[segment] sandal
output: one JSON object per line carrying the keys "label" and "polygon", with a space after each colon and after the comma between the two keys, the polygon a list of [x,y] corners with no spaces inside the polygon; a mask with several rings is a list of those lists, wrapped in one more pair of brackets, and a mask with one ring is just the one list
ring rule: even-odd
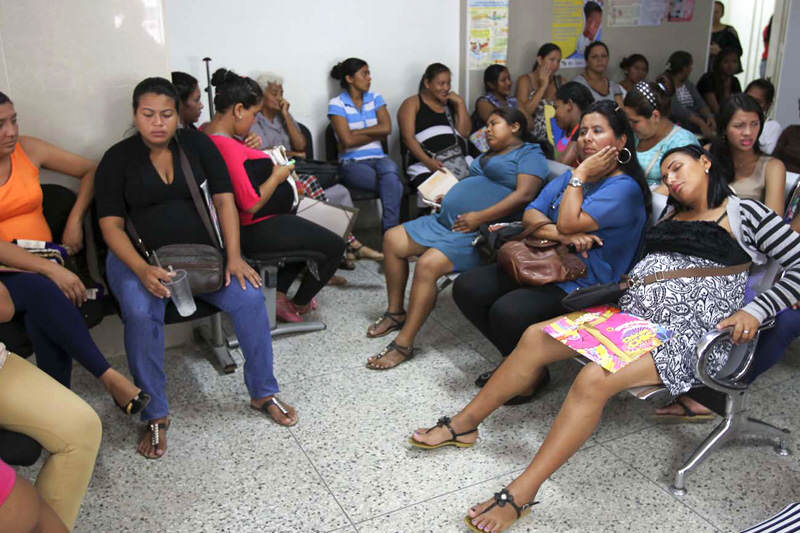
{"label": "sandal", "polygon": [[367,259],[375,261],[384,261],[384,254],[367,246],[362,243],[361,242],[359,246],[351,245],[348,246],[348,252],[352,254],[357,259]]}
{"label": "sandal", "polygon": [[517,514],[517,520],[529,513],[532,506],[541,502],[537,501],[533,501],[526,503],[521,506],[517,505],[507,488],[503,488],[500,492],[494,494],[495,502],[490,505],[480,513],[473,518],[468,515],[464,517],[464,521],[471,531],[481,533],[485,533],[476,527],[472,522],[473,520],[497,506],[502,507],[508,504],[510,504]]}
{"label": "sandal", "polygon": [[259,407],[255,407],[251,405],[251,409],[262,412],[269,416],[271,420],[272,420],[279,425],[286,427],[291,427],[297,424],[297,417],[294,422],[290,424],[282,424],[273,418],[269,412],[268,407],[272,405],[276,406],[283,416],[290,418],[290,413],[280,401],[274,396]]}
{"label": "sandal", "polygon": [[458,437],[477,432],[477,428],[461,433],[456,433],[450,424],[451,419],[446,416],[441,418],[437,421],[436,425],[426,430],[426,433],[438,427],[446,427],[450,432],[452,436],[452,439],[434,445],[430,445],[416,441],[413,437],[409,437],[408,442],[413,446],[423,449],[430,450],[448,446],[454,446],[458,448],[469,448],[475,445],[473,443],[468,443],[456,440]]}
{"label": "sandal", "polygon": [[150,395],[141,390],[137,396],[132,399],[124,406],[121,405],[114,400],[116,406],[127,415],[132,415],[141,412],[149,403],[151,399]]}
{"label": "sandal", "polygon": [[[380,352],[373,358],[372,363],[369,359],[366,364],[367,368],[375,370],[387,370],[395,367],[411,359],[416,355],[416,350],[412,347],[404,347],[399,345],[394,341],[392,341]],[[386,367],[372,366],[374,362],[379,360],[392,351],[396,351],[402,355],[403,359],[391,366]]]}
{"label": "sandal", "polygon": [[340,269],[352,271],[356,269],[356,266],[353,258],[350,257],[350,253],[342,256],[339,266]]}
{"label": "sandal", "polygon": [[[405,310],[400,312],[392,313],[387,310],[383,315],[374,322],[368,329],[366,334],[368,338],[377,338],[385,336],[394,331],[400,330],[405,324],[405,319],[401,320],[394,317],[405,317],[406,313]],[[376,329],[385,319],[389,319],[392,322],[387,329],[379,333],[374,333]]]}
{"label": "sandal", "polygon": [[[145,433],[150,432],[150,441],[153,448],[158,449],[158,445],[160,444],[160,435],[159,431],[162,430],[166,433],[170,425],[170,422],[160,422],[156,423],[148,423],[145,427]],[[139,453],[147,459],[159,459],[164,457],[166,451],[161,455],[150,456]]]}
{"label": "sandal", "polygon": [[677,405],[682,409],[683,413],[679,415],[673,414],[654,414],[650,415],[650,419],[657,423],[705,423],[714,420],[714,413],[697,413],[693,411],[679,398],[666,407]]}

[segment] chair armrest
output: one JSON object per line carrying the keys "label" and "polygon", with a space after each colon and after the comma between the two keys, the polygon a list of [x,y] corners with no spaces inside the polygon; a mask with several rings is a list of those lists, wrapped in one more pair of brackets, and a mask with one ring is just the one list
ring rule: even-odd
{"label": "chair armrest", "polygon": [[703,384],[712,389],[726,394],[746,390],[750,385],[741,381],[748,373],[753,362],[758,340],[761,332],[772,327],[775,319],[770,319],[760,326],[758,331],[749,346],[746,354],[736,370],[727,378],[719,378],[711,374],[708,367],[712,348],[717,344],[730,339],[732,328],[728,328],[721,330],[713,330],[706,333],[696,346],[697,358],[695,369],[697,377]]}

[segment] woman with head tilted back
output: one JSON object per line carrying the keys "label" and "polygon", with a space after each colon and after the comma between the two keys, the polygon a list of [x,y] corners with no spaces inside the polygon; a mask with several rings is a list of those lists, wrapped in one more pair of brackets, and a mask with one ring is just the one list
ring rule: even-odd
{"label": "woman with head tilted back", "polygon": [[575,76],[573,80],[585,86],[591,91],[595,101],[606,100],[615,101],[618,105],[622,106],[622,90],[619,84],[611,80],[608,76],[607,72],[609,61],[610,53],[606,44],[601,41],[595,41],[588,45],[585,50],[584,54],[586,65],[584,72]]}
{"label": "woman with head tilted back", "polygon": [[[630,273],[638,278],[664,271],[695,267],[718,268],[718,275],[664,280],[650,284],[640,284],[628,290],[618,302],[622,310],[656,323],[673,332],[672,339],[611,374],[593,362],[580,370],[550,430],[527,469],[494,497],[467,509],[465,520],[474,531],[504,531],[531,508],[543,483],[579,450],[598,426],[607,401],[616,394],[633,387],[662,384],[674,395],[684,393],[695,383],[696,344],[708,330],[730,328],[732,343],[746,343],[753,339],[761,323],[797,301],[800,288],[800,236],[789,228],[776,213],[755,200],[739,200],[726,185],[713,157],[697,145],[673,149],[664,155],[660,167],[670,194],[671,209],[664,220],[648,231],[643,256]],[[471,446],[478,440],[478,425],[505,401],[529,387],[546,364],[574,357],[578,354],[548,335],[543,329],[552,319],[530,326],[514,350],[494,374],[480,393],[452,419],[444,417],[431,429],[418,429],[410,438],[412,444],[425,449],[444,445]],[[779,261],[789,274],[743,306],[748,264],[765,265],[769,259]],[[711,348],[710,369],[714,373],[724,366],[732,346],[730,340]]]}
{"label": "woman with head tilted back", "polygon": [[[479,265],[478,251],[472,246],[479,225],[505,219],[518,219],[524,206],[536,197],[547,174],[547,164],[539,146],[531,143],[524,114],[515,109],[496,109],[489,117],[487,138],[491,150],[472,162],[469,177],[454,185],[441,200],[441,211],[406,223],[386,233],[384,238],[385,270],[387,293],[387,310],[367,331],[367,337],[381,337],[399,329],[397,337],[382,351],[367,361],[368,368],[381,370],[392,368],[414,356],[413,344],[416,336],[431,311],[436,299],[436,279],[450,272],[462,272]],[[408,257],[419,255],[414,271],[408,313],[404,309],[405,289],[409,273]]]}
{"label": "woman with head tilted back", "polygon": [[[614,102],[602,101],[591,104],[581,117],[577,145],[578,156],[582,161],[577,167],[550,181],[526,208],[523,218],[524,225],[538,227],[532,236],[574,246],[584,255],[583,261],[587,266],[587,275],[574,281],[535,286],[521,285],[496,264],[476,267],[460,275],[453,285],[453,298],[462,312],[498,350],[503,357],[510,354],[527,328],[531,325],[567,311],[561,302],[566,295],[580,287],[618,281],[630,268],[641,240],[650,203],[650,190],[635,156],[634,135],[622,110]],[[549,375],[546,368],[537,373],[527,389],[509,403],[523,403],[533,400],[538,392],[549,382]],[[480,375],[476,382],[480,387],[492,376],[490,371]]]}
{"label": "woman with head tilted back", "polygon": [[[126,231],[126,218],[132,223],[146,248],[152,250],[168,244],[213,244],[193,201],[187,180],[195,180],[198,187],[206,184],[218,215],[226,260],[224,286],[215,292],[195,295],[200,299],[228,313],[232,320],[245,360],[244,377],[250,396],[250,407],[261,411],[281,425],[293,425],[297,420],[293,408],[277,400],[278,384],[273,372],[273,358],[269,324],[259,275],[243,261],[240,253],[239,220],[230,179],[224,160],[207,135],[190,129],[178,129],[179,94],[168,80],[161,78],[146,78],[133,91],[133,118],[137,133],[107,149],[97,170],[96,197],[101,230],[109,249],[106,265],[109,285],[120,306],[128,364],[134,378],[153,396],[149,406],[142,411],[142,419],[148,423],[136,450],[147,458],[161,458],[166,451],[166,431],[170,425],[164,368],[164,313],[170,293],[163,282],[171,280],[171,273],[161,267],[151,265],[140,255]],[[180,159],[184,156],[188,162],[186,173]]]}
{"label": "woman with head tilted back", "polygon": [[470,134],[470,117],[463,100],[458,94],[451,90],[451,73],[448,67],[440,63],[433,63],[427,67],[420,81],[418,94],[408,97],[398,109],[397,117],[402,140],[409,153],[406,173],[412,186],[417,187],[433,173],[444,168],[445,164],[434,156],[441,152],[456,146],[464,157],[466,145],[465,138]]}
{"label": "woman with head tilted back", "polygon": [[383,150],[382,143],[392,131],[391,120],[382,94],[370,91],[372,78],[369,65],[359,58],[349,58],[333,67],[329,76],[339,81],[343,92],[329,101],[327,113],[339,145],[340,174],[342,182],[349,187],[378,192],[382,206],[382,230],[386,231],[400,223],[400,209],[403,193],[403,185],[400,179],[397,166]]}
{"label": "woman with head tilted back", "polygon": [[517,81],[516,96],[519,109],[525,113],[530,127],[532,138],[536,140],[547,140],[547,128],[545,114],[545,105],[555,106],[556,91],[564,84],[563,78],[557,73],[559,68],[562,55],[560,47],[553,43],[546,43],[538,49],[536,60],[531,71],[519,77]]}
{"label": "woman with head tilted back", "polygon": [[[216,113],[205,130],[223,157],[230,176],[240,220],[242,249],[248,257],[262,253],[276,253],[304,250],[318,252],[325,258],[319,262],[315,275],[301,263],[289,264],[280,269],[278,283],[278,314],[282,319],[297,322],[303,319],[299,316],[311,310],[313,297],[321,290],[336,271],[344,251],[345,243],[339,236],[319,225],[293,214],[294,192],[288,180],[292,166],[275,165],[264,152],[249,148],[235,138],[245,136],[250,130],[263,98],[259,85],[252,79],[240,76],[226,69],[218,69],[211,78],[216,90],[215,103]],[[286,295],[291,283],[303,273],[300,285],[291,301]]]}

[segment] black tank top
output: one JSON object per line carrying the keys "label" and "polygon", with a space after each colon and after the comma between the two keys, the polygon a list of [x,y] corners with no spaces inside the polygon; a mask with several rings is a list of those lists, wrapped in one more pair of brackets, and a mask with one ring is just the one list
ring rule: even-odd
{"label": "black tank top", "polygon": [[686,221],[666,220],[659,223],[647,232],[645,246],[645,255],[655,252],[674,252],[706,259],[728,266],[737,265],[751,261],[750,257],[741,246],[719,223],[725,214],[717,222],[703,221]]}
{"label": "black tank top", "polygon": [[[433,110],[426,104],[419,94],[419,109],[416,114],[414,128],[416,139],[426,151],[435,153],[443,150],[455,144],[457,140],[454,129],[450,124],[444,112],[438,113]],[[409,167],[419,162],[409,151]],[[422,172],[429,172],[425,167]],[[451,111],[451,117],[455,114]]]}

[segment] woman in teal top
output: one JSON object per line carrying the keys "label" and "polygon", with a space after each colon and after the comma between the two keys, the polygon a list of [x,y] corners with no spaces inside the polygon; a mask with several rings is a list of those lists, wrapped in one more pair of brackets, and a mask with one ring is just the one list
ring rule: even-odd
{"label": "woman in teal top", "polygon": [[[661,184],[660,160],[662,156],[672,148],[693,144],[699,146],[699,142],[693,133],[676,125],[668,118],[671,107],[671,95],[667,95],[665,83],[640,81],[629,91],[624,100],[624,109],[636,137],[636,155],[650,187],[654,188]],[[658,214],[655,209],[654,214]]]}
{"label": "woman in teal top", "polygon": [[[437,278],[454,271],[459,272],[479,265],[479,257],[472,244],[480,224],[521,217],[523,208],[534,199],[543,185],[548,172],[547,162],[539,146],[528,142],[529,135],[526,117],[516,108],[497,108],[490,114],[487,123],[487,141],[491,149],[472,163],[470,176],[454,186],[441,201],[441,211],[406,223],[387,232],[384,237],[385,271],[387,289],[388,309],[367,331],[367,337],[380,337],[400,329],[398,336],[381,352],[368,360],[367,367],[381,370],[391,368],[413,356],[413,341],[435,303]],[[404,295],[409,272],[408,258],[412,256],[419,256],[413,277],[408,314],[404,309]]]}

